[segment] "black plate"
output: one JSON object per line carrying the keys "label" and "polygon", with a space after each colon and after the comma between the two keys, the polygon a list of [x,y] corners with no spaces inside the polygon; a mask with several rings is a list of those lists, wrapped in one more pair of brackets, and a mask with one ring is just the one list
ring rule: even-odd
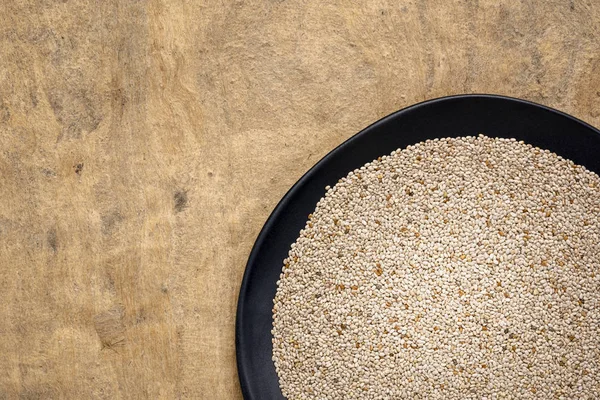
{"label": "black plate", "polygon": [[544,149],[548,149],[600,174],[600,131],[577,119],[561,112],[523,100],[489,95],[466,95],[441,98],[424,102],[404,109],[382,119],[363,130],[330,152],[303,176],[282,199],[265,224],[256,241],[249,258],[239,294],[236,325],[236,345],[238,372],[244,399],[283,399],[272,359],[272,307],[282,262],[316,204],[325,192],[325,186],[332,185],[351,171],[380,156],[388,154],[394,150],[429,139],[483,134],[493,137],[513,137]]}

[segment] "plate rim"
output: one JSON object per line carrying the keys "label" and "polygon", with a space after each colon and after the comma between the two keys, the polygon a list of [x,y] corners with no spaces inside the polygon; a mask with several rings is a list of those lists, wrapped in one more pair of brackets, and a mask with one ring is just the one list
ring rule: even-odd
{"label": "plate rim", "polygon": [[569,119],[584,126],[600,135],[600,130],[585,121],[557,109],[528,100],[497,94],[459,94],[439,97],[421,101],[398,110],[387,115],[370,124],[336,146],[304,173],[301,178],[297,180],[279,201],[263,225],[255,240],[247,260],[237,299],[235,326],[235,348],[237,373],[243,398],[251,398],[250,381],[247,370],[243,365],[244,342],[242,327],[242,322],[245,318],[244,307],[249,284],[249,277],[255,265],[255,259],[264,245],[269,232],[282,211],[296,192],[300,190],[309,179],[336,153],[373,129],[400,115],[431,104],[468,98],[475,99],[491,99],[507,101],[537,107],[550,112]]}

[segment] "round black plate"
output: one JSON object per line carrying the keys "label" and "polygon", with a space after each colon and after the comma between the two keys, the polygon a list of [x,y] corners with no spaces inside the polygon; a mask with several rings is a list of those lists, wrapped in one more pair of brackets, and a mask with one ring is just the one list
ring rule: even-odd
{"label": "round black plate", "polygon": [[523,100],[489,95],[465,95],[441,98],[424,102],[404,109],[382,119],[363,130],[330,152],[302,177],[281,200],[263,227],[250,254],[239,295],[236,326],[236,345],[238,372],[244,399],[283,399],[272,359],[272,307],[282,262],[316,204],[325,192],[325,186],[332,185],[351,171],[380,156],[388,154],[394,150],[429,139],[483,134],[493,137],[513,137],[544,149],[548,149],[600,174],[600,131],[577,119],[558,111]]}

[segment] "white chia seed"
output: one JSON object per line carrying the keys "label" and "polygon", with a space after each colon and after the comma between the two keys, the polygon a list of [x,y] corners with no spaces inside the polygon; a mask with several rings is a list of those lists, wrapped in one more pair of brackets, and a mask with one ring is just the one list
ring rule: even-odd
{"label": "white chia seed", "polygon": [[588,170],[550,152],[510,139],[494,139],[481,136],[430,140],[380,158],[352,172],[326,191],[286,258],[274,301],[273,358],[283,394],[290,399],[534,399],[600,399],[600,178]]}

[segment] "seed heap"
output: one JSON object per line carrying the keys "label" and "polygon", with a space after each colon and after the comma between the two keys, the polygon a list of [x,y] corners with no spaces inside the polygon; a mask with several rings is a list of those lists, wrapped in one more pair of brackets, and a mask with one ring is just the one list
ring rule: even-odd
{"label": "seed heap", "polygon": [[274,302],[273,357],[283,394],[290,399],[507,399],[512,398],[561,399],[600,399],[600,178],[592,172],[550,152],[513,140],[478,136],[426,141],[380,158],[352,172],[327,191],[286,257]]}

